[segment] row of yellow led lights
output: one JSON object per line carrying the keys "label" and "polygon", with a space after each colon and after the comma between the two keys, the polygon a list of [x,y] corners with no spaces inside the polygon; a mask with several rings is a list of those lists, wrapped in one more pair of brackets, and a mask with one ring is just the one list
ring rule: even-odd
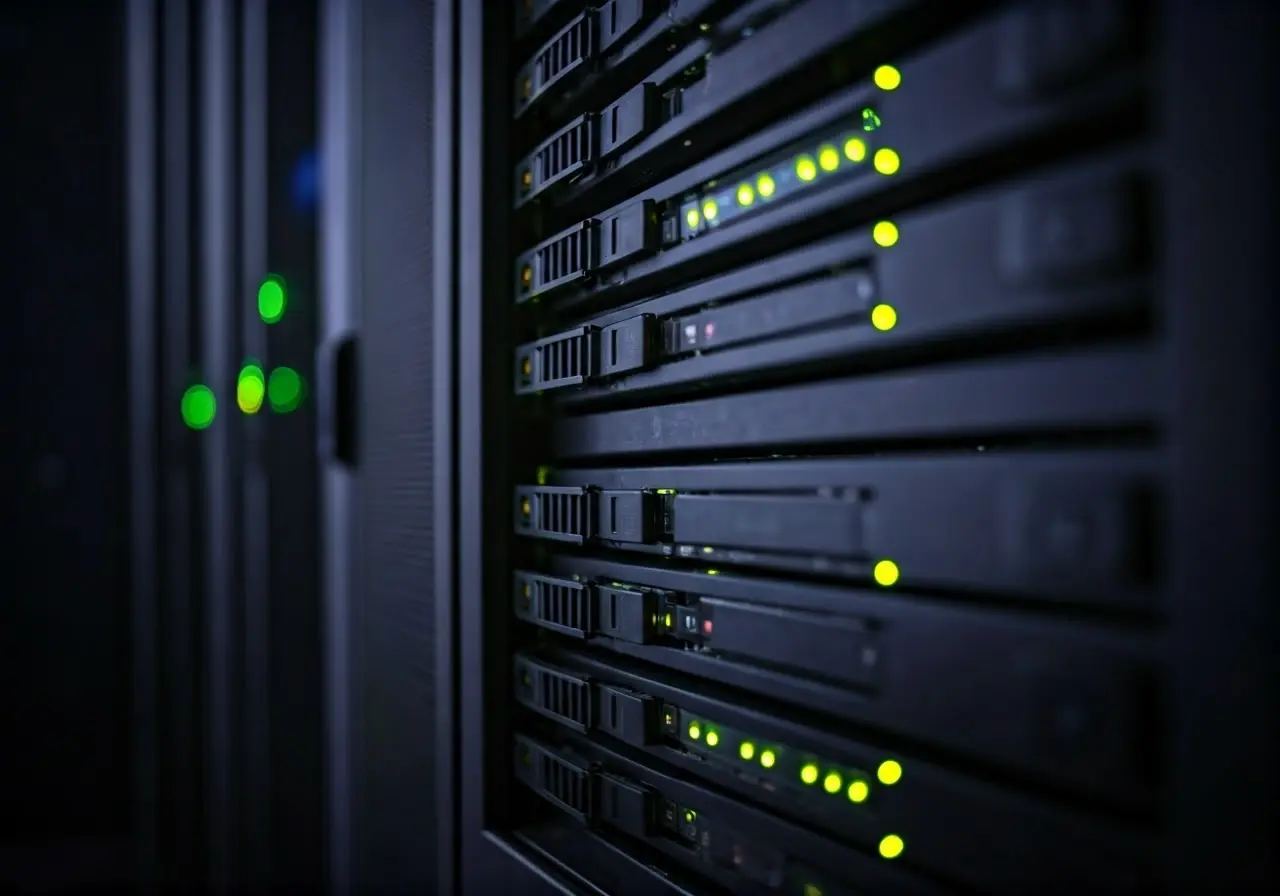
{"label": "row of yellow led lights", "polygon": [[[286,414],[297,409],[303,401],[306,391],[305,382],[294,369],[282,366],[274,368],[268,374],[258,362],[249,360],[242,367],[237,377],[236,398],[238,408],[244,415],[255,415],[267,404],[275,413]],[[185,425],[192,430],[203,430],[212,426],[217,414],[217,400],[213,389],[201,382],[189,387],[182,396],[181,413]],[[274,324],[283,319],[288,303],[287,289],[284,279],[276,275],[269,275],[259,287],[257,295],[258,313],[264,324]]]}
{"label": "row of yellow led lights", "polygon": [[[830,144],[819,147],[816,155],[802,154],[793,161],[794,176],[804,185],[814,182],[820,173],[831,174],[838,172],[844,161],[859,165],[866,161],[869,150],[865,140],[858,136],[851,136],[844,140],[842,151]],[[754,179],[754,183],[742,182],[734,192],[733,199],[738,210],[746,210],[755,204],[757,197],[767,201],[775,196],[778,184],[772,172],[764,172]],[[708,197],[685,210],[685,222],[690,232],[696,232],[703,222],[714,227],[722,218],[721,206],[717,199]],[[902,161],[896,150],[882,146],[872,153],[872,165],[880,175],[891,176],[899,171]],[[879,221],[872,228],[873,241],[880,247],[889,248],[897,244],[900,231],[892,221]],[[882,303],[873,307],[870,316],[873,326],[880,331],[890,331],[897,323],[897,310],[890,305]],[[896,90],[902,83],[901,73],[895,67],[886,65],[877,68],[873,74],[873,83],[885,92]],[[866,108],[861,113],[863,130],[869,132],[880,128],[880,118],[872,108]]]}
{"label": "row of yellow led lights", "polygon": [[[846,773],[833,768],[823,769],[818,762],[810,760],[802,764],[798,773],[799,781],[806,786],[820,786],[824,792],[833,796],[843,793],[850,802],[856,804],[864,803],[870,796],[870,784],[862,778],[854,777],[846,783]],[[757,762],[766,770],[774,769],[778,764],[780,747],[759,747],[750,739],[740,739],[737,746],[737,755],[745,762]],[[690,741],[699,742],[714,750],[722,743],[719,729],[697,720],[688,722],[686,733]],[[903,772],[901,764],[897,760],[887,759],[878,764],[876,780],[884,786],[894,786],[901,780]],[[906,847],[901,835],[889,834],[881,838],[878,851],[883,858],[894,859],[900,856]]]}

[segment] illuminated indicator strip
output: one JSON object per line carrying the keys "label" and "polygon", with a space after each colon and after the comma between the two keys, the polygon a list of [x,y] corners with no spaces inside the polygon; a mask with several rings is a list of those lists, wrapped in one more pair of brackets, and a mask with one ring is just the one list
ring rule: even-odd
{"label": "illuminated indicator strip", "polygon": [[[881,118],[873,107],[862,108],[855,125],[846,128],[838,139],[824,141],[813,148],[744,178],[727,178],[728,186],[720,186],[719,181],[713,181],[702,196],[688,201],[681,207],[682,235],[686,239],[738,217],[756,205],[757,199],[764,203],[793,195],[823,180],[826,176],[845,172],[870,160],[875,171],[884,176],[896,175],[902,164],[896,150],[889,147],[870,148],[867,136],[882,127]],[[903,81],[900,71],[895,66],[881,65],[874,71],[872,81],[877,89],[888,92],[898,89]]]}
{"label": "illuminated indicator strip", "polygon": [[[776,772],[783,779],[791,775],[806,787],[821,785],[822,790],[831,795],[844,794],[850,802],[861,804],[871,796],[871,780],[868,774],[776,744],[758,744],[754,739],[735,730],[703,719],[685,718],[687,714],[673,706],[664,710],[664,727],[668,733],[677,732],[681,742],[696,749],[707,748],[719,755],[732,760],[735,754],[738,760]],[[895,759],[885,759],[878,766],[875,778],[882,786],[894,786],[902,780],[902,765]]]}

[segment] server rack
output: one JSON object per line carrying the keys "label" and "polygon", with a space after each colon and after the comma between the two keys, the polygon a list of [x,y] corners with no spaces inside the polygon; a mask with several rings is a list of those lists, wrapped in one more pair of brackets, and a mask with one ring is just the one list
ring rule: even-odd
{"label": "server rack", "polygon": [[[1276,320],[1264,274],[1273,225],[1274,172],[1266,165],[1267,51],[1276,17],[1258,5],[1178,2],[938,5],[922,3],[562,3],[517,3],[513,14],[469,3],[436,6],[437,65],[443,76],[435,113],[457,136],[436,145],[437,197],[456,213],[436,235],[435,420],[457,423],[437,455],[437,658],[441,882],[465,893],[515,885],[573,892],[1022,892],[1064,889],[1165,890],[1271,882],[1275,800],[1271,605],[1275,431],[1266,407],[1276,368],[1264,336]],[[1227,92],[1204,75],[1231,70]]]}

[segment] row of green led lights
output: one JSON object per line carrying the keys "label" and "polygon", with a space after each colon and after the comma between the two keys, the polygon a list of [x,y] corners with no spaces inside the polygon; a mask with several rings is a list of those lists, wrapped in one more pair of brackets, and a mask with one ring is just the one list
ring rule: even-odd
{"label": "row of green led lights", "polygon": [[[837,795],[843,791],[850,802],[860,805],[870,797],[870,784],[861,778],[855,777],[846,784],[844,772],[831,768],[824,773],[818,762],[810,760],[801,765],[799,776],[801,783],[809,787],[820,783],[826,794]],[[759,750],[752,740],[744,739],[738,743],[738,756],[745,762],[758,762],[765,770],[774,769],[778,762],[780,748],[767,746]],[[690,740],[703,743],[714,750],[721,744],[721,736],[716,728],[695,720],[688,723],[686,733]],[[901,780],[903,773],[901,764],[895,759],[885,759],[877,768],[876,778],[883,786],[894,786]],[[901,836],[890,834],[883,837],[879,844],[880,855],[887,859],[898,858],[906,846]]]}
{"label": "row of green led lights", "polygon": [[[257,414],[266,402],[277,413],[290,413],[300,405],[305,395],[305,382],[296,371],[288,367],[277,367],[267,376],[260,364],[251,361],[245,364],[238,375],[236,392],[237,406],[245,415]],[[183,394],[180,407],[184,423],[192,430],[203,430],[211,426],[217,416],[217,400],[214,391],[208,385],[196,384],[189,387]],[[287,288],[283,278],[273,274],[267,276],[260,285],[257,294],[258,313],[264,323],[270,325],[282,320],[288,305]]]}
{"label": "row of green led lights", "polygon": [[[767,171],[745,180],[729,191],[695,200],[682,209],[687,236],[696,235],[703,226],[713,227],[753,207],[758,199],[765,202],[815,182],[821,174],[836,174],[845,162],[860,164],[865,162],[870,154],[873,167],[880,175],[889,176],[897,173],[901,165],[899,154],[891,147],[880,147],[872,153],[863,137],[856,134],[844,137],[840,149],[833,143],[820,145],[815,154],[802,154],[795,158],[789,167]],[[882,91],[896,90],[902,83],[901,73],[894,67],[886,65],[878,67],[873,74],[873,84]],[[877,112],[869,107],[861,110],[861,131],[872,132],[879,128],[882,123]]]}

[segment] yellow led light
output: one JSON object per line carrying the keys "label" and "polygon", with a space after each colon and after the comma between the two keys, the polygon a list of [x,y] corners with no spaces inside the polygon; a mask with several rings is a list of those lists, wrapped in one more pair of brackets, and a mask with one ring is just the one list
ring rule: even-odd
{"label": "yellow led light", "polygon": [[266,392],[265,385],[261,376],[249,375],[241,378],[237,386],[237,403],[240,410],[247,415],[254,415],[261,409]]}
{"label": "yellow led light", "polygon": [[713,730],[709,730],[706,735],[705,740],[706,744],[711,747],[717,746],[719,742],[719,737],[717,732]]}
{"label": "yellow led light", "polygon": [[820,148],[818,155],[818,163],[822,170],[828,172],[835,171],[839,165],[840,158],[837,150],[831,146],[824,146]]}
{"label": "yellow led light", "polygon": [[522,175],[522,183],[525,188],[531,186],[533,177],[532,172],[528,170],[525,170]]}
{"label": "yellow led light", "polygon": [[902,778],[902,767],[896,760],[885,760],[879,766],[877,772],[877,778],[883,784],[888,786],[896,784]]}
{"label": "yellow led light", "polygon": [[744,207],[750,206],[754,201],[755,195],[752,187],[748,184],[742,184],[737,188],[736,197],[738,204]]}
{"label": "yellow led light", "polygon": [[881,560],[875,564],[873,571],[873,575],[877,584],[886,587],[892,586],[898,581],[900,573],[897,564],[890,560]]}
{"label": "yellow led light", "polygon": [[686,223],[690,229],[696,229],[701,221],[697,209],[690,208],[686,214]]}
{"label": "yellow led light", "polygon": [[817,167],[813,159],[808,156],[802,156],[796,160],[795,167],[796,174],[799,179],[806,182],[811,181],[817,176]]}
{"label": "yellow led light", "polygon": [[875,70],[873,74],[873,81],[878,88],[885,91],[891,91],[896,89],[900,86],[902,79],[901,73],[895,67],[888,65],[882,65]]}
{"label": "yellow led light", "polygon": [[707,546],[702,548],[703,554],[710,554],[714,553],[714,547]]}
{"label": "yellow led light", "polygon": [[521,272],[521,279],[523,284],[527,286],[531,283],[533,273],[531,266],[525,265]]}
{"label": "yellow led light", "polygon": [[523,516],[527,517],[531,515],[531,504],[528,498],[522,500],[521,507],[521,511]]}
{"label": "yellow led light", "polygon": [[856,137],[851,137],[845,141],[843,148],[844,154],[847,159],[852,162],[859,163],[865,160],[867,153],[867,145],[863,139]]}
{"label": "yellow led light", "polygon": [[823,787],[826,792],[830,794],[835,794],[839,792],[843,785],[842,776],[836,772],[830,772],[823,778]]}
{"label": "yellow led light", "polygon": [[673,617],[671,613],[667,613],[663,618],[663,623],[666,628],[671,628],[673,624]]}
{"label": "yellow led light", "polygon": [[719,570],[715,569],[708,569],[704,572],[710,576],[719,576]]}
{"label": "yellow led light", "polygon": [[876,151],[874,158],[874,166],[879,173],[886,176],[895,174],[900,169],[900,158],[894,149],[887,148],[881,148]]}
{"label": "yellow led light", "polygon": [[766,199],[772,196],[775,191],[775,183],[772,177],[767,174],[763,174],[757,179],[756,186],[756,190],[761,197]]}
{"label": "yellow led light", "polygon": [[846,792],[849,800],[854,803],[862,803],[868,798],[870,790],[868,785],[864,781],[856,780],[849,784]]}
{"label": "yellow led light", "polygon": [[689,738],[696,741],[700,739],[702,734],[701,726],[698,723],[694,722],[689,724],[687,731]]}
{"label": "yellow led light", "polygon": [[879,851],[881,856],[887,859],[894,859],[901,855],[904,850],[905,846],[903,839],[899,836],[894,834],[884,836],[880,842],[879,847]]}
{"label": "yellow led light", "polygon": [[876,244],[885,248],[891,247],[897,243],[899,238],[899,232],[897,226],[893,223],[889,221],[881,221],[874,225],[873,230],[873,238]]}
{"label": "yellow led light", "polygon": [[776,753],[772,750],[766,749],[760,753],[760,762],[763,767],[767,769],[775,766],[777,759]]}
{"label": "yellow led light", "polygon": [[[882,331],[889,331],[896,325],[897,319],[896,311],[891,305],[881,304],[873,308],[871,314],[871,322],[876,329]],[[877,580],[879,580],[879,571],[883,565],[887,573],[891,574],[895,582],[897,577],[897,567],[889,561],[883,561],[877,565]]]}
{"label": "yellow led light", "polygon": [[712,200],[707,200],[702,207],[702,213],[704,218],[709,222],[714,221],[718,213],[718,205]]}
{"label": "yellow led light", "polygon": [[740,744],[739,751],[740,757],[744,760],[750,761],[755,756],[755,748],[754,744],[748,741],[745,741]]}
{"label": "yellow led light", "polygon": [[801,780],[806,784],[813,784],[817,782],[819,775],[819,770],[817,765],[813,763],[806,763],[801,769],[800,774]]}

